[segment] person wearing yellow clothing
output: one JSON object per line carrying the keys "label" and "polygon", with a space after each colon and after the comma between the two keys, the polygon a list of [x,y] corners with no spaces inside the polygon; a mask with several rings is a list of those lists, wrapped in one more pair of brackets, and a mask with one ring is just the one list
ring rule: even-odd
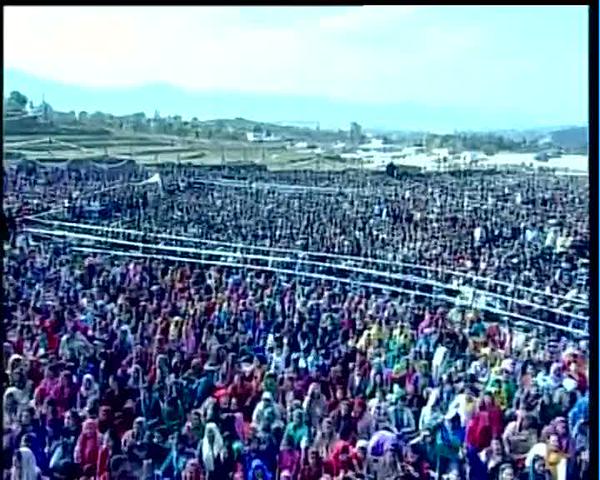
{"label": "person wearing yellow clothing", "polygon": [[567,474],[567,468],[568,454],[564,453],[560,448],[559,439],[556,434],[551,434],[546,442],[535,444],[529,451],[526,457],[525,462],[526,467],[531,468],[537,458],[542,457],[545,461],[545,466],[551,480],[566,480]]}

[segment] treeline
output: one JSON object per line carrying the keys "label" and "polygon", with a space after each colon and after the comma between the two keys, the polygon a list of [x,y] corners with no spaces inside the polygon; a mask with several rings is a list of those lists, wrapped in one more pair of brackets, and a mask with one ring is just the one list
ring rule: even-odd
{"label": "treeline", "polygon": [[426,148],[448,148],[451,154],[466,151],[481,151],[488,156],[493,155],[501,151],[505,151],[525,153],[537,152],[540,148],[537,142],[531,142],[524,138],[520,140],[514,140],[497,134],[487,133],[459,133],[446,135],[430,134],[426,136]]}

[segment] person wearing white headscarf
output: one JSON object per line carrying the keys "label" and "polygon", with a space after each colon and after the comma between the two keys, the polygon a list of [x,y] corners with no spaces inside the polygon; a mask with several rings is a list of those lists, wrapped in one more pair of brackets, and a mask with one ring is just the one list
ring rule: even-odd
{"label": "person wearing white headscarf", "polygon": [[307,396],[305,398],[303,404],[303,409],[311,425],[316,429],[321,423],[321,421],[326,412],[327,405],[325,397],[321,392],[319,383],[313,382],[309,387]]}
{"label": "person wearing white headscarf", "polygon": [[261,400],[257,404],[253,413],[252,418],[252,424],[257,426],[261,424],[264,413],[266,409],[272,408],[274,411],[277,419],[279,420],[280,416],[278,406],[274,401],[273,396],[271,392],[265,391],[262,395]]}
{"label": "person wearing white headscarf", "polygon": [[97,384],[94,379],[93,375],[89,374],[85,374],[83,378],[78,397],[78,405],[80,409],[85,408],[92,399],[99,397],[99,389]]}
{"label": "person wearing white headscarf", "polygon": [[12,386],[5,390],[3,397],[3,407],[4,425],[9,426],[17,421],[20,406],[23,405],[24,400],[22,391],[16,387]]}
{"label": "person wearing white headscarf", "polygon": [[38,480],[42,477],[34,455],[30,449],[26,447],[20,447],[15,453],[13,457],[13,465],[11,469],[11,473],[10,480]]}
{"label": "person wearing white headscarf", "polygon": [[226,451],[223,439],[217,425],[213,422],[209,422],[205,428],[204,436],[200,445],[200,457],[204,466],[208,479],[217,478],[219,474],[218,472],[219,466],[221,466],[225,458]]}

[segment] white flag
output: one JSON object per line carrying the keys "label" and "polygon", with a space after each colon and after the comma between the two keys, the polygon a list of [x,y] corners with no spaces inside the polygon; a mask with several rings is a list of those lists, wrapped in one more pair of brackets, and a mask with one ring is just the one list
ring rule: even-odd
{"label": "white flag", "polygon": [[161,177],[159,173],[157,173],[148,179],[137,184],[138,185],[158,184],[160,190],[162,193],[162,181]]}
{"label": "white flag", "polygon": [[146,180],[140,183],[143,184],[149,184],[156,183],[161,184],[161,178],[159,173],[157,173],[153,175],[153,176]]}

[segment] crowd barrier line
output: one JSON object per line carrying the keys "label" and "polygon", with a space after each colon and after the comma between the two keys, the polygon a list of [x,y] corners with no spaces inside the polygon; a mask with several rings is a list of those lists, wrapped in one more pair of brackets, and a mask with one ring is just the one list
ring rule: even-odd
{"label": "crowd barrier line", "polygon": [[112,232],[136,235],[144,235],[151,238],[155,238],[213,245],[220,245],[225,247],[264,251],[285,253],[308,256],[315,256],[340,260],[367,263],[404,268],[411,268],[435,273],[439,275],[447,275],[460,277],[479,282],[485,282],[542,296],[587,306],[589,302],[576,297],[570,298],[563,295],[550,294],[542,291],[501,281],[457,271],[443,269],[410,263],[355,256],[277,247],[256,246],[245,244],[202,239],[168,234],[161,234],[128,229],[109,227],[79,223],[37,219],[28,216],[28,219],[55,226],[61,226],[108,232]]}
{"label": "crowd barrier line", "polygon": [[[439,295],[396,287],[382,284],[342,278],[316,273],[290,270],[266,266],[261,266],[249,264],[243,264],[213,260],[194,259],[169,255],[163,255],[147,253],[125,252],[87,247],[81,247],[73,246],[73,250],[77,251],[100,254],[121,256],[133,258],[153,258],[174,261],[243,269],[266,271],[288,275],[319,279],[363,286],[384,291],[389,291],[444,300],[449,303],[456,303],[456,299],[445,295]],[[588,338],[588,332],[559,324],[555,324],[494,308],[488,307],[483,310],[503,316],[508,316],[525,322],[568,332],[580,337]]]}
{"label": "crowd barrier line", "polygon": [[[449,289],[460,291],[459,287],[411,275],[385,272],[346,265],[339,265],[300,259],[277,257],[216,250],[208,250],[167,245],[152,245],[124,240],[58,230],[44,230],[32,228],[26,228],[30,233],[61,237],[69,237],[84,240],[117,244],[138,248],[151,248],[179,253],[190,253],[204,255],[227,256],[280,263],[291,262],[323,268],[343,270],[381,277],[398,281],[407,281],[430,286],[434,288]],[[524,306],[537,309],[589,323],[589,318],[583,316],[518,299],[491,292],[473,289],[473,296],[482,293],[488,297],[503,300]]]}

